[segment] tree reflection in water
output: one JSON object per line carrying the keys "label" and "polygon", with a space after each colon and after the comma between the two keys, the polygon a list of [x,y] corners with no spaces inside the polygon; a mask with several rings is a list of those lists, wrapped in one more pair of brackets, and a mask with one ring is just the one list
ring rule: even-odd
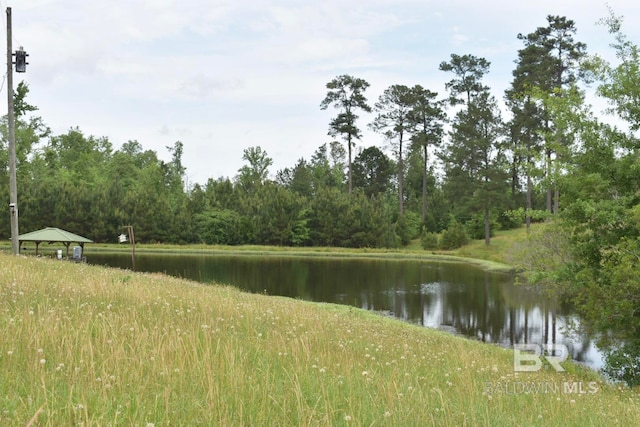
{"label": "tree reflection in water", "polygon": [[[595,368],[602,367],[602,358],[589,336],[583,333],[570,333],[567,328],[580,322],[569,307],[561,305],[533,291],[514,284],[514,275],[487,272],[475,266],[463,263],[328,257],[295,257],[238,255],[234,256],[212,255],[139,254],[136,267],[138,271],[160,272],[201,282],[230,284],[250,292],[283,296],[307,300],[351,305],[365,309],[388,313],[400,319],[423,326],[448,330],[485,342],[509,346],[515,343],[546,344],[566,344],[573,359]],[[123,268],[130,268],[130,260],[126,254],[89,254],[88,262]]]}

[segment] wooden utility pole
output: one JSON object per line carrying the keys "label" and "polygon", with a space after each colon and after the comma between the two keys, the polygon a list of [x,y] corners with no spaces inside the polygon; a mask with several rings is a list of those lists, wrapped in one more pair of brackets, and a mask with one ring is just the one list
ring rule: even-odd
{"label": "wooden utility pole", "polygon": [[125,226],[122,227],[128,230],[128,235],[131,247],[132,265],[132,271],[136,272],[135,261],[135,239],[134,230],[133,226],[129,225]]}
{"label": "wooden utility pole", "polygon": [[19,255],[19,238],[18,215],[17,190],[16,164],[15,129],[14,106],[13,77],[12,27],[11,12],[11,8],[7,7],[6,11],[7,17],[7,83],[8,105],[8,128],[9,150],[10,199],[11,230],[12,250],[14,255]]}

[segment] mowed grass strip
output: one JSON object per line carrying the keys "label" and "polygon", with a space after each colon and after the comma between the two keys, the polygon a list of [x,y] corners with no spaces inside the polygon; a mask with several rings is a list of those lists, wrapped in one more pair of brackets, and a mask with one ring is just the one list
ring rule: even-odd
{"label": "mowed grass strip", "polygon": [[512,351],[401,322],[354,308],[245,293],[231,287],[198,284],[157,274],[145,274],[38,258],[0,255],[0,425],[124,425],[156,426],[175,425],[421,425],[640,425],[639,395],[635,391],[602,383],[595,374],[572,366],[564,374],[548,369],[533,373],[514,373]]}

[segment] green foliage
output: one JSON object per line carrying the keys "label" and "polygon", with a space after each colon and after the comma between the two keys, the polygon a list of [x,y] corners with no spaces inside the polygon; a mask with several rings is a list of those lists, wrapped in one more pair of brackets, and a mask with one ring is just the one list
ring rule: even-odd
{"label": "green foliage", "polygon": [[331,106],[339,110],[339,114],[330,122],[329,129],[329,135],[334,137],[341,135],[347,144],[349,176],[349,194],[352,190],[352,150],[356,140],[361,139],[361,132],[356,123],[358,116],[356,113],[359,109],[367,112],[371,112],[371,107],[367,104],[367,100],[364,94],[370,84],[363,79],[354,77],[349,75],[340,75],[325,85],[328,91],[326,96],[320,104],[320,108],[324,110]]}
{"label": "green foliage", "polygon": [[[476,240],[485,238],[485,222],[483,213],[475,216],[469,220],[465,222],[464,227],[466,232],[470,239],[476,239]],[[490,217],[490,237],[494,237],[496,230],[500,229],[499,223],[495,221],[493,217]]]}
{"label": "green foliage", "polygon": [[408,245],[411,241],[411,231],[407,220],[404,215],[399,217],[395,224],[395,232],[399,239],[401,245],[404,246]]}
{"label": "green foliage", "polygon": [[614,15],[613,9],[609,9],[609,16],[600,22],[608,27],[609,33],[613,35],[615,41],[613,45],[620,63],[614,66],[600,59],[594,64],[596,73],[599,77],[601,82],[597,89],[599,94],[609,100],[612,107],[610,111],[627,122],[632,130],[637,131],[640,127],[640,107],[638,103],[638,77],[640,73],[640,50],[638,46],[630,41],[621,29],[623,18]]}
{"label": "green foliage", "polygon": [[440,239],[440,249],[447,250],[456,249],[468,244],[469,240],[469,236],[467,234],[463,225],[454,220],[450,222],[449,227],[445,230],[443,232]]}
{"label": "green foliage", "polygon": [[225,209],[220,210],[212,209],[201,213],[194,215],[194,219],[196,226],[196,233],[200,241],[209,244],[215,244],[234,245],[240,243],[240,217],[236,212]]}
{"label": "green foliage", "polygon": [[411,132],[413,127],[411,112],[415,106],[416,97],[414,91],[405,85],[390,85],[379,98],[375,105],[375,109],[378,114],[370,126],[374,131],[382,134],[392,144],[397,155],[397,176],[399,203],[399,211],[400,215],[404,215],[404,190],[403,186],[404,178],[404,168],[403,145]]}
{"label": "green foliage", "polygon": [[454,214],[460,218],[473,216],[480,212],[485,212],[498,209],[503,202],[508,178],[503,142],[505,131],[497,101],[490,93],[489,88],[482,83],[482,77],[488,72],[490,63],[483,58],[479,58],[469,55],[462,56],[453,55],[450,63],[441,63],[440,70],[454,72],[456,77],[446,85],[450,90],[450,100],[453,104],[464,103],[464,108],[458,110],[453,121],[450,142],[441,153],[441,157],[445,163],[445,172],[447,176],[448,197],[454,207]]}
{"label": "green foliage", "polygon": [[320,191],[312,201],[309,221],[311,241],[312,245],[317,246],[373,247],[382,247],[395,246],[390,224],[392,219],[383,198],[368,198],[360,191],[354,191],[351,196],[336,189],[327,188]]}
{"label": "green foliage", "polygon": [[[498,221],[502,227],[502,229],[512,229],[521,226],[525,221],[527,211],[522,207],[510,210],[506,210],[501,213]],[[533,222],[540,222],[545,220],[549,214],[543,210],[536,210],[532,209],[528,211],[529,216]]]}
{"label": "green foliage", "polygon": [[258,147],[250,147],[244,150],[243,154],[243,158],[248,164],[241,167],[238,171],[237,183],[246,191],[256,191],[256,189],[264,183],[268,175],[269,168],[273,163],[273,159],[269,157],[266,152],[261,147],[257,146]]}
{"label": "green foliage", "polygon": [[344,167],[344,151],[340,145],[335,141],[329,144],[323,144],[315,151],[311,158],[310,166],[310,170],[312,178],[312,186],[314,194],[322,188],[332,187],[337,188],[343,188],[345,178]]}
{"label": "green foliage", "polygon": [[[411,146],[414,156],[416,152],[420,152],[419,156],[421,161],[420,173],[421,177],[421,211],[423,223],[427,221],[427,196],[428,192],[427,188],[430,183],[429,174],[433,175],[433,171],[430,168],[429,150],[430,146],[437,146],[441,145],[444,133],[444,129],[443,125],[446,120],[443,101],[436,101],[437,93],[428,90],[419,85],[415,85],[412,89],[414,97],[414,104],[410,116],[412,126],[415,130],[411,138],[412,145]],[[432,184],[430,188],[434,191],[436,186]],[[410,175],[413,164],[410,164],[409,175]]]}
{"label": "green foliage", "polygon": [[293,245],[292,237],[296,239],[296,244],[305,244],[308,233],[306,228],[307,220],[304,210],[304,198],[290,190],[269,182],[258,189],[255,194],[245,196],[242,203],[243,215],[246,233],[250,243],[258,244]]}
{"label": "green foliage", "polygon": [[[640,333],[640,318],[637,314],[640,303],[639,265],[640,255],[640,199],[637,190],[640,180],[640,169],[638,165],[638,140],[600,123],[574,106],[565,107],[579,98],[568,93],[565,100],[550,98],[556,131],[571,127],[571,138],[581,142],[580,149],[573,150],[568,173],[559,179],[563,193],[564,207],[558,220],[545,228],[545,233],[531,237],[538,242],[528,247],[519,257],[522,268],[526,271],[530,282],[538,285],[557,296],[571,301],[578,308],[583,326],[601,334],[598,345],[606,352],[606,364],[604,371],[613,377],[633,385],[638,384],[638,337]],[[638,72],[638,63],[637,48],[620,33],[620,21],[612,15],[607,23],[617,42],[614,47],[621,64],[616,68],[599,61],[595,69],[603,80],[598,91],[608,98],[621,119],[626,120],[632,129],[637,125],[634,99],[638,99]]]}
{"label": "green foliage", "polygon": [[420,237],[422,226],[420,215],[414,211],[406,211],[404,217],[405,221],[408,235],[410,240],[416,239]]}
{"label": "green foliage", "polygon": [[361,188],[367,196],[376,195],[388,191],[394,173],[392,161],[377,147],[371,146],[360,152],[353,161],[353,184],[354,188]]}
{"label": "green foliage", "polygon": [[483,76],[489,72],[490,62],[485,59],[470,55],[465,55],[451,54],[451,58],[449,62],[442,62],[439,66],[439,70],[447,72],[452,72],[456,76],[445,85],[450,94],[449,101],[452,105],[465,103],[469,104],[474,96],[480,93],[487,91],[489,88],[482,83]]}
{"label": "green foliage", "polygon": [[421,236],[421,245],[423,249],[428,250],[433,250],[438,249],[439,245],[438,244],[438,234],[424,230]]}
{"label": "green foliage", "polygon": [[605,350],[605,365],[602,370],[605,375],[614,380],[623,382],[630,386],[640,386],[640,342],[637,338],[631,341],[609,349]]}
{"label": "green foliage", "polygon": [[308,225],[309,221],[309,211],[306,209],[301,209],[294,220],[291,229],[291,233],[290,240],[293,246],[303,246],[309,244],[310,240],[310,230]]}
{"label": "green foliage", "polygon": [[[497,220],[497,224],[500,228],[502,230],[515,229],[523,225],[524,221],[519,215],[510,215],[507,213],[512,211],[504,211],[498,215]],[[526,210],[522,209],[523,213]]]}
{"label": "green foliage", "polygon": [[300,159],[293,169],[286,168],[278,172],[276,180],[277,183],[292,190],[300,195],[308,197],[312,196],[313,192],[313,182],[311,168],[304,159]]}
{"label": "green foliage", "polygon": [[570,293],[567,284],[562,279],[565,275],[562,269],[574,261],[570,251],[570,237],[567,231],[557,222],[552,222],[539,225],[528,234],[526,240],[513,246],[507,261],[517,269],[526,280],[529,286],[536,287],[549,294],[564,298]]}

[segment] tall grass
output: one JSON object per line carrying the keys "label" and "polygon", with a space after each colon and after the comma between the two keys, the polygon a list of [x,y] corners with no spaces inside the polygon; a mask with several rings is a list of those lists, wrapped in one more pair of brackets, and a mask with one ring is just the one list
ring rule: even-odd
{"label": "tall grass", "polygon": [[[640,407],[637,392],[602,384],[594,374],[574,367],[561,374],[547,368],[537,373],[514,373],[511,351],[407,324],[349,307],[244,293],[230,287],[201,285],[156,274],[142,274],[52,260],[0,255],[0,425],[137,425],[141,426],[190,425],[403,425],[640,425]],[[518,383],[552,384],[583,383],[587,392],[517,392]],[[598,387],[593,394],[586,384]]]}

